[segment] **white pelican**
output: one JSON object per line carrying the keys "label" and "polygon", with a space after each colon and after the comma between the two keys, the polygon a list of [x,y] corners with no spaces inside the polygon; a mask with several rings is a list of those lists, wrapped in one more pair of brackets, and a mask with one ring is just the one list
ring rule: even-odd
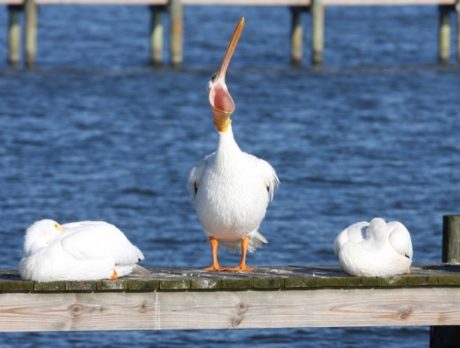
{"label": "white pelican", "polygon": [[[212,265],[204,271],[249,271],[253,268],[246,266],[246,252],[254,250],[263,243],[267,243],[266,239],[257,231],[265,215],[267,207],[273,196],[274,191],[278,183],[278,179],[272,166],[267,162],[241,150],[235,140],[232,131],[231,116],[235,109],[235,104],[229,92],[225,82],[226,72],[244,25],[243,17],[236,26],[219,70],[211,79],[209,83],[209,101],[213,111],[214,119],[214,124],[218,131],[219,139],[216,151],[204,158],[193,167],[188,177],[188,187],[199,219],[203,226],[211,244],[212,256]],[[241,248],[241,260],[238,267],[220,267],[217,254],[219,242],[230,248]]]}
{"label": "white pelican", "polygon": [[402,223],[395,221],[386,222],[381,218],[374,218],[369,223],[364,221],[353,224],[341,232],[334,241],[334,252],[338,256],[340,264],[347,273],[357,276],[373,276],[386,277],[404,273],[410,273],[410,267],[412,262],[413,252],[410,233]]}
{"label": "white pelican", "polygon": [[135,264],[139,261],[144,259],[142,252],[128,240],[124,234],[114,225],[100,221],[89,221],[75,222],[61,225],[53,220],[46,219],[35,222],[26,231],[24,242],[24,251],[25,255],[20,262],[20,273],[23,278],[38,281],[115,279],[128,274],[135,270],[146,270]]}

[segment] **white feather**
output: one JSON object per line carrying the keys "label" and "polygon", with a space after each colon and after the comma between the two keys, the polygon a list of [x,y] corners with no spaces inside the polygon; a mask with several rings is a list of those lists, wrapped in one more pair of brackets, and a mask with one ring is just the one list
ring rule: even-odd
{"label": "white feather", "polygon": [[[87,280],[108,279],[115,270],[119,277],[129,274],[136,266],[137,262],[144,259],[142,252],[128,240],[124,234],[114,225],[100,221],[85,221],[66,224],[62,225],[63,232],[57,231],[54,227],[57,223],[52,220],[40,220],[27,229],[24,242],[25,256],[20,263],[20,273],[23,278],[39,281],[74,280]],[[42,245],[38,248],[36,247],[30,248],[34,245]]]}
{"label": "white feather", "polygon": [[267,206],[271,200],[279,182],[276,173],[269,163],[245,152],[241,151],[234,139],[231,127],[227,131],[219,134],[219,144],[216,152],[205,157],[192,168],[188,180],[188,188],[190,193],[200,221],[204,227],[207,235],[215,237],[224,245],[232,249],[239,247],[240,240],[247,235],[251,237],[249,250],[254,250],[267,240],[257,231],[266,213]]}
{"label": "white feather", "polygon": [[361,221],[353,224],[348,227],[341,232],[336,238],[334,242],[334,251],[335,255],[338,255],[340,248],[345,244],[349,242],[355,243],[362,241],[365,236],[365,233],[369,224],[369,223],[365,221]]}
{"label": "white feather", "polygon": [[334,250],[338,256],[340,264],[347,273],[357,276],[375,276],[386,277],[404,273],[409,271],[412,261],[413,254],[411,238],[409,232],[402,223],[394,221],[386,223],[382,218],[374,218],[370,223],[366,222],[361,222],[351,225],[340,233],[334,242]]}
{"label": "white feather", "polygon": [[413,252],[410,234],[406,227],[401,223],[397,221],[392,221],[388,223],[390,237],[389,235],[389,240],[392,246],[396,252],[403,256],[408,257],[412,260]]}

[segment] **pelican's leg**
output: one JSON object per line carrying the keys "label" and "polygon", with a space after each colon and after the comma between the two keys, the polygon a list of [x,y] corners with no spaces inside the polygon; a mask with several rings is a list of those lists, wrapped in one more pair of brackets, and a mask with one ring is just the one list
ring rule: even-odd
{"label": "pelican's leg", "polygon": [[214,237],[211,236],[209,239],[210,245],[211,243],[212,257],[212,264],[211,266],[204,269],[204,271],[221,271],[224,269],[219,265],[218,258],[218,240]]}
{"label": "pelican's leg", "polygon": [[241,241],[241,260],[239,266],[235,267],[227,268],[224,270],[231,271],[251,271],[254,269],[253,268],[246,265],[246,258],[248,246],[250,238],[251,237],[245,236]]}

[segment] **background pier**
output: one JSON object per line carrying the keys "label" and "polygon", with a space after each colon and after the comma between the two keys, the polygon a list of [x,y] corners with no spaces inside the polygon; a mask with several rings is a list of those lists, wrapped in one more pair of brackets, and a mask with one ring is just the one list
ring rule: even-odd
{"label": "background pier", "polygon": [[35,63],[37,51],[37,7],[49,4],[119,4],[148,6],[151,14],[149,41],[150,45],[150,59],[153,65],[162,64],[164,55],[163,46],[165,31],[161,19],[167,14],[169,18],[169,45],[170,51],[169,58],[171,65],[178,66],[183,62],[183,33],[184,29],[183,18],[184,6],[196,5],[205,6],[229,5],[240,6],[279,6],[291,9],[291,32],[290,36],[291,48],[291,63],[298,65],[303,61],[303,42],[306,36],[302,22],[302,13],[310,13],[312,18],[311,37],[311,64],[318,65],[322,63],[325,46],[325,28],[327,24],[325,18],[326,8],[330,6],[392,6],[411,5],[416,6],[427,5],[438,6],[439,10],[438,41],[438,55],[440,63],[445,63],[449,61],[451,54],[451,17],[455,14],[457,18],[456,40],[458,61],[460,62],[460,2],[456,0],[24,0],[0,0],[0,4],[6,4],[9,12],[8,30],[9,44],[8,60],[13,66],[20,61],[21,43],[20,13],[25,12],[25,64],[32,67]]}

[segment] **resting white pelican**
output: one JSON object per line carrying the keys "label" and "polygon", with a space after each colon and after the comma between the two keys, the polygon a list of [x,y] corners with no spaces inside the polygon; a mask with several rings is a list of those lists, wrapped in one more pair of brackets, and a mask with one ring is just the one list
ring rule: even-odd
{"label": "resting white pelican", "polygon": [[396,221],[386,222],[381,218],[373,218],[370,223],[364,221],[353,224],[341,232],[334,241],[334,250],[339,259],[340,264],[347,273],[357,276],[373,276],[386,277],[404,273],[410,273],[410,267],[412,262],[413,252],[410,233],[402,223]]}
{"label": "resting white pelican", "polygon": [[[236,26],[219,70],[211,79],[209,83],[209,101],[213,111],[215,125],[218,131],[219,139],[216,152],[205,157],[192,168],[188,180],[188,186],[199,219],[203,226],[211,244],[212,256],[212,265],[204,271],[249,271],[253,268],[246,266],[246,252],[254,250],[267,240],[257,231],[265,215],[267,207],[273,196],[274,191],[278,183],[278,179],[272,166],[267,162],[241,150],[235,140],[232,131],[231,116],[235,109],[235,104],[229,92],[225,82],[226,72],[244,25],[243,17]],[[218,249],[219,243],[232,249],[241,247],[241,260],[238,267],[220,267],[218,260]]]}
{"label": "resting white pelican", "polygon": [[23,278],[38,281],[114,279],[131,273],[135,269],[144,269],[135,263],[144,259],[142,252],[128,240],[124,234],[114,225],[100,221],[86,221],[70,223],[61,225],[53,220],[45,219],[35,222],[26,231],[24,242],[24,251],[25,255],[20,262],[20,273]]}

